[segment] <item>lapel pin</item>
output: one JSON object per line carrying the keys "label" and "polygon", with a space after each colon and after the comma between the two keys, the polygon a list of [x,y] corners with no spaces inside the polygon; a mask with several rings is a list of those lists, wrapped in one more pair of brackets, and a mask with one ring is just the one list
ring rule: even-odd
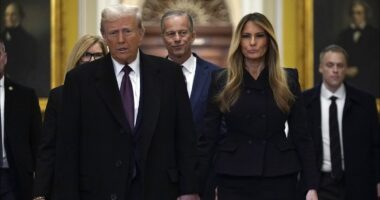
{"label": "lapel pin", "polygon": [[13,91],[13,87],[11,86],[8,87],[9,91]]}

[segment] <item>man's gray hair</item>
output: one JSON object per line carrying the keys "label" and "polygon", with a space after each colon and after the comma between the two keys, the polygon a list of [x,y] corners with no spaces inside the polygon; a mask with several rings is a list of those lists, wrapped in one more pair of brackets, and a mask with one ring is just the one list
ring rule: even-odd
{"label": "man's gray hair", "polygon": [[141,14],[140,9],[136,6],[121,4],[114,4],[104,8],[101,14],[101,19],[100,30],[102,34],[104,32],[104,28],[103,26],[105,22],[114,21],[126,16],[132,16],[136,17],[138,25],[138,28],[144,31],[144,28],[142,22],[142,18]]}
{"label": "man's gray hair", "polygon": [[327,52],[341,53],[345,58],[346,63],[347,63],[349,59],[349,55],[348,54],[344,48],[340,46],[335,44],[332,44],[328,46],[323,49],[320,53],[319,58],[319,62],[322,63],[324,57]]}
{"label": "man's gray hair", "polygon": [[164,14],[161,18],[160,25],[161,29],[161,33],[164,33],[165,29],[164,25],[164,21],[168,18],[174,16],[186,16],[188,18],[189,24],[189,30],[192,34],[193,32],[194,27],[193,29],[194,24],[192,16],[190,14],[183,10],[168,10],[168,11],[164,13]]}

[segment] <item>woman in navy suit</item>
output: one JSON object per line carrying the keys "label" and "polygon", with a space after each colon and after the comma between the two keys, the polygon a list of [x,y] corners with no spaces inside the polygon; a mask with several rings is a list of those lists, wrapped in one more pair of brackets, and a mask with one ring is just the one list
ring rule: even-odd
{"label": "woman in navy suit", "polygon": [[[285,69],[280,67],[279,52],[272,25],[265,16],[259,13],[252,13],[243,17],[239,23],[231,41],[228,60],[229,67],[215,74],[209,93],[208,107],[204,120],[204,127],[198,144],[202,153],[201,162],[201,177],[206,177],[210,162],[214,162],[215,170],[217,174],[217,191],[219,200],[244,200],[248,199],[267,200],[295,200],[297,176],[300,171],[307,177],[307,190],[305,194],[307,200],[313,200],[318,199],[316,194],[317,178],[314,151],[311,138],[306,129],[305,109],[302,100],[297,71],[293,69]],[[219,130],[222,120],[225,120],[226,134],[220,140]],[[289,130],[286,135],[285,128],[288,123]]]}

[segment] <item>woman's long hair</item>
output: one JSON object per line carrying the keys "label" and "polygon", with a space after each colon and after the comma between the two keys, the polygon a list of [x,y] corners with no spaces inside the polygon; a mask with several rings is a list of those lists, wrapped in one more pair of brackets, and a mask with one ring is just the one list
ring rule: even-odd
{"label": "woman's long hair", "polygon": [[259,13],[252,13],[243,17],[240,21],[233,35],[230,46],[228,56],[227,81],[225,86],[222,90],[216,97],[216,99],[222,112],[229,112],[231,106],[239,99],[243,79],[244,57],[240,45],[242,31],[245,25],[249,21],[251,21],[263,29],[268,37],[269,43],[267,51],[265,55],[265,67],[268,67],[269,75],[269,83],[273,93],[274,99],[281,112],[288,113],[293,102],[294,102],[295,98],[288,86],[286,74],[283,68],[280,67],[278,44],[275,39],[274,29],[268,19],[263,15]]}
{"label": "woman's long hair", "polygon": [[87,35],[82,36],[75,44],[68,58],[66,72],[70,71],[72,69],[78,65],[80,60],[86,51],[93,45],[97,43],[99,43],[100,46],[102,50],[104,57],[108,52],[107,47],[105,43],[101,37],[96,35],[86,34]]}

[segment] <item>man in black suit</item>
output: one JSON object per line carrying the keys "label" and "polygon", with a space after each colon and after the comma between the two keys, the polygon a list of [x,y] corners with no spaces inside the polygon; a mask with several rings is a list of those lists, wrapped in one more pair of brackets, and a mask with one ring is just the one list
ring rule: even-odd
{"label": "man in black suit", "polygon": [[192,120],[191,109],[180,67],[176,64],[165,59],[147,55],[138,49],[143,38],[144,30],[138,8],[119,4],[105,8],[102,13],[101,24],[101,33],[109,48],[110,54],[96,61],[79,66],[68,73],[64,85],[62,116],[57,137],[56,169],[54,199],[86,200],[121,199],[146,200],[163,199],[172,200],[176,199],[185,200],[198,199],[195,169],[196,161],[196,152],[195,129]]}
{"label": "man in black suit", "polygon": [[0,114],[0,189],[0,200],[26,200],[32,198],[32,191],[33,175],[35,168],[35,157],[37,148],[37,144],[41,127],[41,115],[37,97],[35,93],[32,89],[27,88],[15,83],[6,77],[4,73],[5,66],[7,63],[7,55],[5,49],[4,43],[0,38]]}
{"label": "man in black suit", "polygon": [[308,116],[308,123],[315,145],[318,168],[320,169],[320,181],[318,195],[320,200],[372,200],[376,198],[376,183],[380,183],[379,172],[379,164],[380,160],[379,151],[379,141],[378,118],[376,108],[375,98],[371,95],[349,85],[344,82],[345,74],[347,67],[347,54],[344,49],[336,45],[332,45],[325,48],[320,54],[320,60],[319,71],[322,75],[323,83],[303,93]]}

